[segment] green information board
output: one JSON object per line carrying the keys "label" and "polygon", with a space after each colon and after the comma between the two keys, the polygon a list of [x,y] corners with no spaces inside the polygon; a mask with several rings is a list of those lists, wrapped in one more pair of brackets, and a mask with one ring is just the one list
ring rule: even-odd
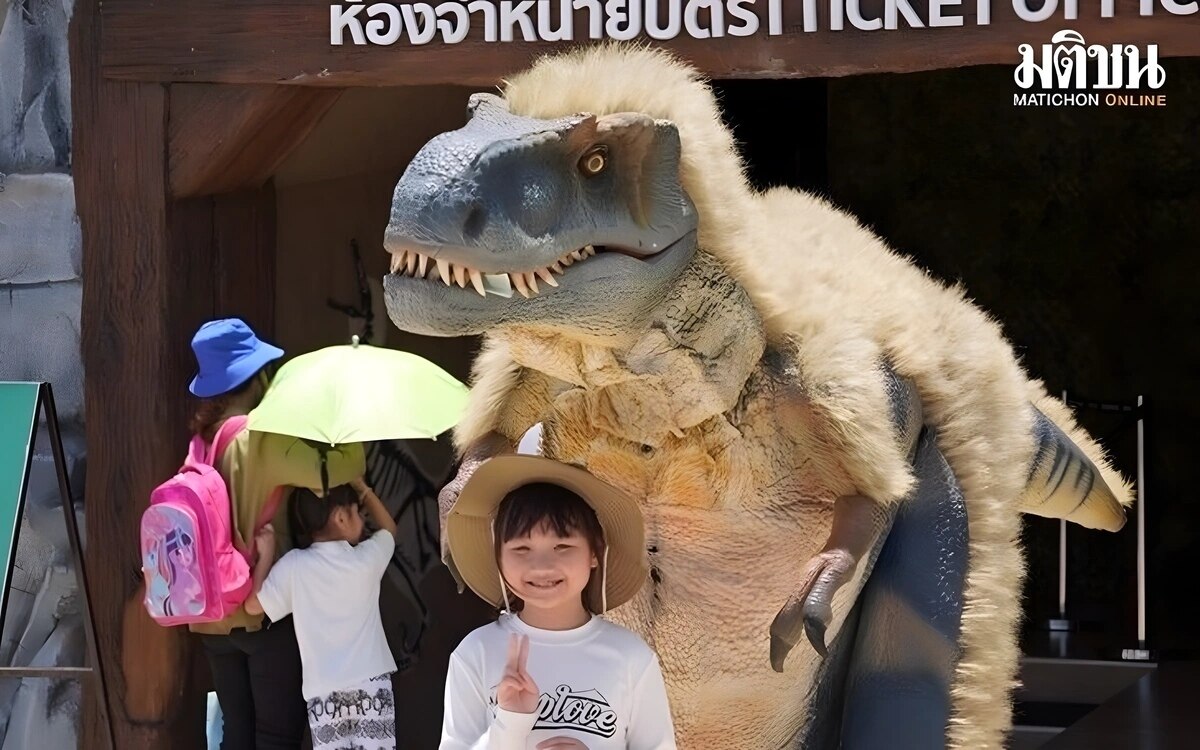
{"label": "green information board", "polygon": [[16,537],[23,513],[25,490],[34,450],[40,392],[39,383],[13,382],[0,382],[0,588],[2,600],[0,607],[0,616],[7,601],[7,593],[16,547]]}
{"label": "green information board", "polygon": [[0,631],[7,614],[8,592],[24,510],[29,474],[36,445],[39,413],[44,416],[58,482],[59,495],[80,590],[90,666],[81,667],[55,666],[0,666],[0,677],[26,678],[75,679],[92,678],[108,748],[115,748],[108,706],[108,696],[95,628],[79,532],[66,469],[66,460],[51,385],[44,382],[0,382],[0,567]]}

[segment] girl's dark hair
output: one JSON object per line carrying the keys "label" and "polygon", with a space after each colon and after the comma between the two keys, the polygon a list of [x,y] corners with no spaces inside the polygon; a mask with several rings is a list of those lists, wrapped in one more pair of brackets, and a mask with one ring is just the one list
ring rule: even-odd
{"label": "girl's dark hair", "polygon": [[[535,529],[543,526],[562,537],[577,532],[586,539],[592,554],[599,558],[603,555],[605,545],[603,529],[592,507],[577,494],[565,487],[548,483],[531,483],[510,491],[499,504],[495,522],[496,531],[494,552],[498,569],[503,544],[515,538],[527,536]],[[519,611],[524,603],[510,592],[510,601],[513,611]],[[583,594],[585,608],[588,603],[587,591],[598,579],[594,574]]]}
{"label": "girl's dark hair", "polygon": [[275,362],[271,362],[259,370],[251,377],[231,391],[209,398],[196,399],[196,406],[189,423],[189,429],[192,434],[198,434],[207,442],[211,442],[215,435],[217,428],[228,408],[230,402],[250,388],[257,380],[260,374],[265,372],[268,380],[273,379],[275,369]]}
{"label": "girl's dark hair", "polygon": [[292,493],[289,508],[289,518],[296,547],[303,549],[312,545],[315,535],[321,532],[326,526],[333,511],[339,507],[357,507],[359,502],[357,493],[348,483],[330,488],[327,497],[321,497],[308,488],[295,488]]}

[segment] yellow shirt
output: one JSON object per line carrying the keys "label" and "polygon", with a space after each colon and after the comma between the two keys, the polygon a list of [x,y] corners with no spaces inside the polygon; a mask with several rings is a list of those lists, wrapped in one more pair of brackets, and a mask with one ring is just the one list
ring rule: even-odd
{"label": "yellow shirt", "polygon": [[[290,487],[304,487],[321,492],[320,453],[298,438],[245,429],[230,444],[216,467],[226,482],[232,507],[235,544],[242,549],[248,537],[252,546],[254,525],[277,487],[286,487],[272,521],[275,531],[277,560],[291,548],[287,508]],[[329,448],[327,455],[328,486],[332,487],[347,483],[365,473],[365,454],[361,442]],[[262,615],[251,616],[241,607],[220,622],[190,625],[191,632],[224,635],[236,627],[256,632],[262,625]]]}

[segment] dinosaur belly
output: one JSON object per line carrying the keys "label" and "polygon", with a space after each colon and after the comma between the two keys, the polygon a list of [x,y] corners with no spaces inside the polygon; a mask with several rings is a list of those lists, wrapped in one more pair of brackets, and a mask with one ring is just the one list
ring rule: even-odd
{"label": "dinosaur belly", "polygon": [[807,718],[806,693],[813,680],[818,656],[802,642],[794,651],[783,674],[772,671],[769,660],[769,629],[775,614],[793,592],[803,564],[818,550],[829,527],[832,511],[818,506],[797,507],[792,513],[756,516],[741,510],[709,511],[667,506],[650,507],[647,519],[653,534],[653,579],[637,599],[611,614],[612,619],[641,634],[659,653],[669,689],[681,749],[692,750],[707,748],[781,748],[803,726]]}
{"label": "dinosaur belly", "polygon": [[[638,596],[608,616],[642,636],[659,654],[668,688],[680,749],[693,750],[724,748],[776,750],[787,746],[809,719],[808,694],[814,682],[820,658],[806,642],[796,645],[781,674],[772,670],[769,658],[770,626],[779,610],[795,590],[804,564],[822,547],[831,527],[833,499],[844,490],[842,476],[819,476],[794,441],[778,439],[778,433],[740,424],[731,439],[723,419],[652,449],[577,428],[580,422],[547,421],[545,451],[553,457],[586,465],[593,473],[638,498],[645,520],[652,578]],[[766,446],[754,438],[757,433],[775,435],[774,443]]]}

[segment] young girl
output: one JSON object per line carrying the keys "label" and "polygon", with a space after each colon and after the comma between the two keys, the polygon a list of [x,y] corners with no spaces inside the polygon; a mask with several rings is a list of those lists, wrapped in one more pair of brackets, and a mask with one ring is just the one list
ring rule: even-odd
{"label": "young girl", "polygon": [[[252,594],[244,606],[249,613],[266,613],[273,621],[292,613],[303,667],[302,693],[306,702],[314,750],[392,750],[396,747],[394,701],[390,676],[397,669],[383,630],[378,605],[381,579],[395,550],[395,523],[377,496],[360,479],[332,488],[324,498],[305,488],[294,491],[291,521],[300,542],[272,567],[275,534],[266,528],[255,538],[259,549]],[[366,539],[360,503],[380,530]]]}
{"label": "young girl", "polygon": [[676,747],[666,690],[657,657],[639,636],[598,616],[633,597],[648,576],[641,513],[631,500],[582,469],[533,455],[505,455],[484,462],[465,485],[447,520],[448,547],[464,580],[477,595],[506,612],[495,622],[471,632],[451,655],[447,679],[441,750],[662,750]]}

